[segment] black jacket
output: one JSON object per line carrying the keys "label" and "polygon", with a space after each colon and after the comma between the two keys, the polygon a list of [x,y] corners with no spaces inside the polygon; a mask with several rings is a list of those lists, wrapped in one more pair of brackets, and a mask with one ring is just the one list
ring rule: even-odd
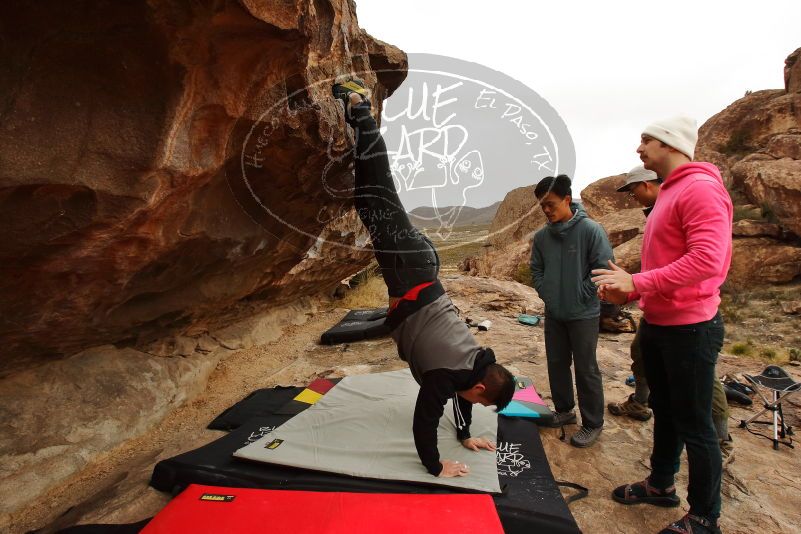
{"label": "black jacket", "polygon": [[437,443],[437,427],[448,399],[454,399],[454,418],[457,423],[457,438],[461,440],[471,437],[469,429],[472,417],[472,404],[458,397],[457,392],[472,387],[483,378],[487,366],[496,361],[492,350],[480,347],[439,283],[439,282],[422,290],[415,301],[404,301],[389,315],[387,323],[393,325],[392,336],[397,343],[399,356],[408,363],[413,376],[421,386],[415,408],[413,427],[416,448],[423,464],[432,475],[439,475],[441,467]]}
{"label": "black jacket", "polygon": [[442,468],[437,443],[437,428],[444,411],[444,407],[449,399],[454,399],[454,419],[457,423],[457,439],[461,441],[470,437],[470,425],[472,421],[472,404],[458,396],[456,392],[470,388],[482,379],[487,365],[495,362],[494,354],[491,349],[483,349],[476,358],[473,369],[456,371],[445,369],[435,369],[424,373],[416,402],[413,423],[413,432],[417,451],[422,463],[432,475],[438,476]]}

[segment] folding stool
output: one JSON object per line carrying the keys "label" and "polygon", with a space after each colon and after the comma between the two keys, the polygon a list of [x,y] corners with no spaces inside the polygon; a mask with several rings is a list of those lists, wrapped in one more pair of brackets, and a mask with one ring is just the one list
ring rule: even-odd
{"label": "folding stool", "polygon": [[[741,421],[739,426],[759,435],[747,428],[749,424],[762,424],[773,425],[773,437],[769,438],[773,443],[773,448],[778,451],[780,443],[793,448],[791,436],[788,441],[781,441],[794,434],[792,428],[785,424],[782,408],[782,402],[786,401],[801,390],[801,382],[797,382],[781,367],[774,365],[769,365],[758,375],[751,375],[743,374],[744,378],[750,382],[763,401],[764,409],[749,419]],[[768,411],[772,413],[772,421],[758,421],[756,420]]]}

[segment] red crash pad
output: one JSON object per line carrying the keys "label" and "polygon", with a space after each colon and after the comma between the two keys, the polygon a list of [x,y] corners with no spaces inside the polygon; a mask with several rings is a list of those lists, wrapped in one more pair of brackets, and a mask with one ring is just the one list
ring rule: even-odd
{"label": "red crash pad", "polygon": [[491,496],[484,494],[392,494],[291,491],[229,488],[192,484],[174,499],[141,530],[143,534],[207,533],[211,534],[267,532],[301,534],[355,533],[414,534],[476,531],[485,534],[504,533]]}

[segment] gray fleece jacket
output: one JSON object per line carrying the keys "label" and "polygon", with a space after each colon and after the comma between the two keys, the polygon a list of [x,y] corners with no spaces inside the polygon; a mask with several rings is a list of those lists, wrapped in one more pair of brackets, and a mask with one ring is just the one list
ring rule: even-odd
{"label": "gray fleece jacket", "polygon": [[545,304],[546,316],[563,321],[587,319],[599,317],[600,305],[595,286],[591,280],[591,269],[606,268],[608,260],[613,259],[613,252],[605,231],[598,223],[589,218],[581,205],[576,203],[570,203],[574,216],[567,221],[559,223],[549,223],[535,233],[530,263],[533,285]]}

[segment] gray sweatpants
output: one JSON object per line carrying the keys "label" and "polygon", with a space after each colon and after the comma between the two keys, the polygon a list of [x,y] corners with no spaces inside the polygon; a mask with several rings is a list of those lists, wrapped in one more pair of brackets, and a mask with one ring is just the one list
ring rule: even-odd
{"label": "gray sweatpants", "polygon": [[552,398],[557,412],[567,412],[573,410],[575,405],[571,364],[575,366],[575,379],[582,425],[591,428],[603,427],[604,401],[601,375],[596,356],[599,322],[599,318],[569,321],[561,321],[546,316],[544,328],[547,363]]}

